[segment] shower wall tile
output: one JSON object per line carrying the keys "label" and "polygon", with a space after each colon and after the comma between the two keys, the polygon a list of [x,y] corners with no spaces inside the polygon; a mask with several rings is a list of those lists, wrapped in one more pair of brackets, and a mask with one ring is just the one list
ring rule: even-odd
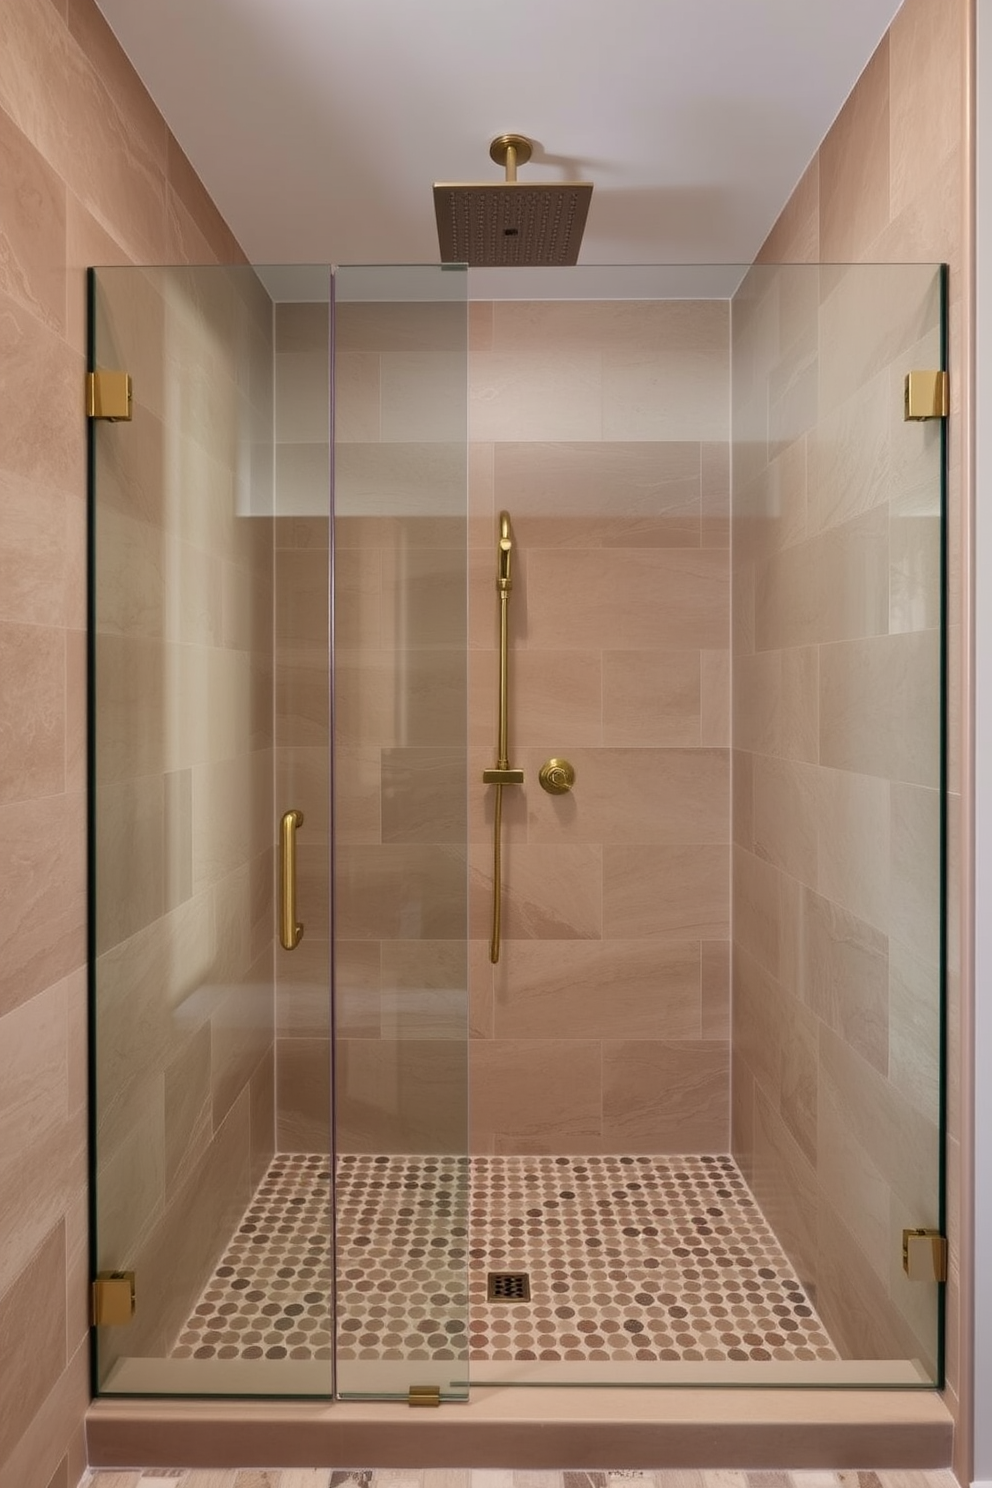
{"label": "shower wall tile", "polygon": [[673,1043],[641,1040],[635,1043],[608,1041],[603,1044],[603,1147],[605,1151],[633,1152],[684,1151],[712,1152],[724,1149],[729,1137],[729,1047],[721,1042],[685,1040]]}
{"label": "shower wall tile", "polygon": [[884,37],[821,146],[819,156],[819,253],[825,263],[842,263],[855,258],[881,233],[889,217],[889,36]]}
{"label": "shower wall tile", "polygon": [[[610,746],[694,746],[702,742],[702,685],[703,653],[699,651],[645,650],[603,651],[603,684],[602,703],[604,743]],[[717,709],[717,698],[711,696],[715,679],[709,674],[707,699],[712,713]],[[730,704],[728,684],[726,702]]]}
{"label": "shower wall tile", "polygon": [[470,1052],[472,1151],[524,1151],[563,1154],[599,1151],[602,1132],[602,1046],[597,1040],[535,1040],[494,1038],[473,1041]]}
{"label": "shower wall tile", "polygon": [[725,846],[659,846],[639,845],[606,846],[603,859],[604,931],[607,938],[645,938],[661,940],[720,939],[728,936],[728,854]]}

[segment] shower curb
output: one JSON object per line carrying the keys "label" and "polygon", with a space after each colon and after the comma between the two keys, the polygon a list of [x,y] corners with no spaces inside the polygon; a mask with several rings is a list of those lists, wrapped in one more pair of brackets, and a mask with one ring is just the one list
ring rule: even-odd
{"label": "shower curb", "polygon": [[952,1459],[953,1421],[939,1394],[932,1391],[834,1390],[820,1392],[765,1390],[510,1389],[473,1389],[470,1403],[425,1411],[392,1404],[339,1402],[99,1400],[91,1405],[86,1422],[89,1464],[107,1468],[389,1467],[557,1469],[567,1468],[924,1469],[947,1467]]}

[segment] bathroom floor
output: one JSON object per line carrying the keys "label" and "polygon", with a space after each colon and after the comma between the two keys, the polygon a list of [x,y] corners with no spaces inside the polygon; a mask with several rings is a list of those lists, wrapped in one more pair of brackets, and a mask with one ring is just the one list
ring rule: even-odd
{"label": "bathroom floor", "polygon": [[[466,1351],[478,1361],[830,1360],[839,1357],[732,1159],[725,1156],[500,1157],[494,1158],[344,1156],[338,1160],[339,1359],[455,1359]],[[227,1251],[177,1340],[174,1357],[330,1359],[333,1347],[329,1326],[332,1286],[327,1158],[315,1153],[277,1155]],[[530,1300],[487,1301],[487,1275],[525,1272],[530,1282]]]}

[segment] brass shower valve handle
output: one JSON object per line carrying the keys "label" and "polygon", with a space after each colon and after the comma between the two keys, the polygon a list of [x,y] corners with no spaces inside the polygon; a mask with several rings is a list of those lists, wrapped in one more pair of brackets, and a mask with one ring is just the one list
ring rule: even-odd
{"label": "brass shower valve handle", "polygon": [[569,761],[561,758],[551,758],[541,767],[538,778],[543,790],[554,795],[561,795],[570,792],[575,783],[576,775],[575,769]]}

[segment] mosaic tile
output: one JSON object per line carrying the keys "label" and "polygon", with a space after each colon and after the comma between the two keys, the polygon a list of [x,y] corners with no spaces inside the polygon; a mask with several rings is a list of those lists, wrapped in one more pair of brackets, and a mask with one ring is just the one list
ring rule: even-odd
{"label": "mosaic tile", "polygon": [[[339,1359],[456,1359],[524,1361],[819,1360],[839,1357],[733,1160],[724,1156],[501,1157],[497,1158],[346,1156],[338,1160],[336,1179]],[[286,1154],[275,1158],[225,1256],[179,1337],[174,1353],[181,1357],[330,1359],[331,1266],[328,1163],[316,1154]],[[529,1303],[486,1301],[486,1278],[492,1271],[526,1271],[532,1284]],[[787,1488],[786,1475],[776,1472],[751,1488]],[[600,1488],[579,1474],[566,1488]]]}

